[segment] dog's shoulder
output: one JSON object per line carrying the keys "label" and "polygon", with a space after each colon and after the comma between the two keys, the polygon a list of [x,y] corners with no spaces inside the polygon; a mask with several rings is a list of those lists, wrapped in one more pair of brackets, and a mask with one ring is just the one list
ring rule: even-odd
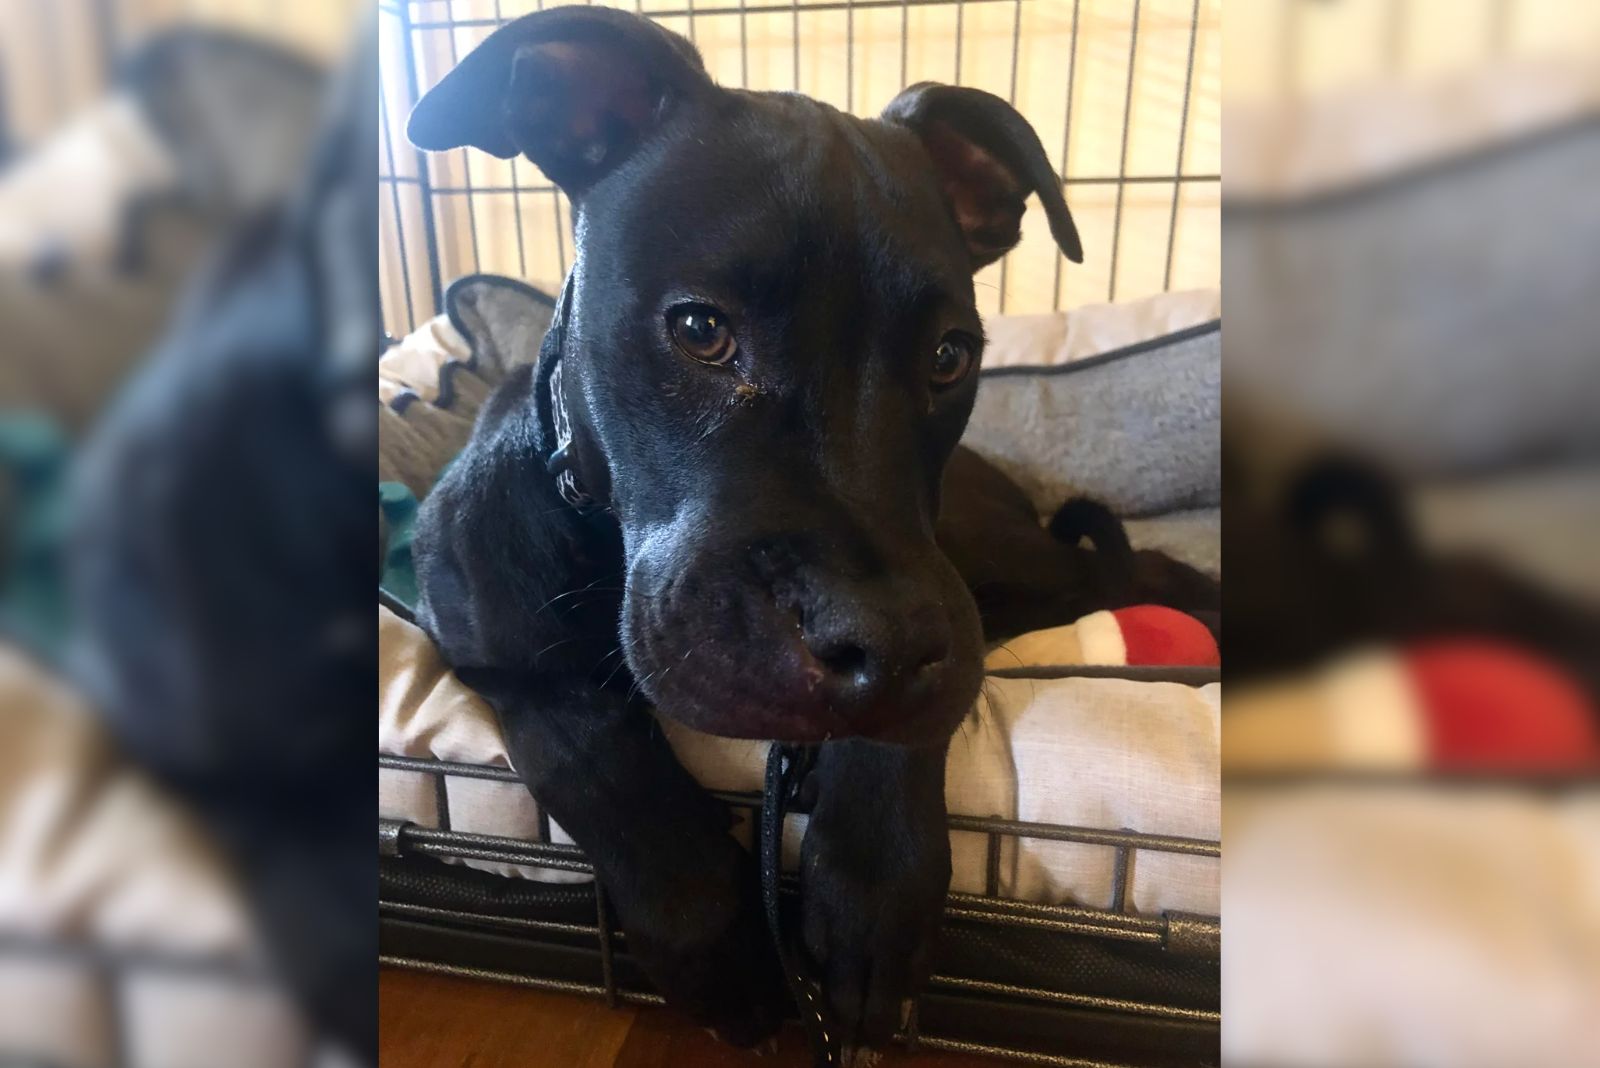
{"label": "dog's shoulder", "polygon": [[[429,493],[419,514],[413,548],[420,596],[419,619],[454,667],[477,666],[531,670],[551,665],[523,662],[548,632],[552,643],[565,628],[582,630],[592,622],[584,611],[559,614],[540,610],[553,599],[621,569],[620,535],[606,516],[582,516],[564,502],[540,452],[537,406],[532,403],[533,367],[514,370],[487,401],[466,447]],[[614,643],[614,607],[603,630],[602,640]]]}

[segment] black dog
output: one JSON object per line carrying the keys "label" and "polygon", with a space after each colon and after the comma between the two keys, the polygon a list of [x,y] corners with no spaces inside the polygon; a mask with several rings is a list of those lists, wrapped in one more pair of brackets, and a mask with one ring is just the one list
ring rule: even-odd
{"label": "black dog", "polygon": [[373,790],[369,701],[377,649],[371,622],[372,473],[376,459],[372,391],[378,348],[376,214],[372,211],[378,42],[374,30],[364,39],[328,101],[326,124],[293,195],[233,236],[192,280],[171,330],[100,422],[78,461],[66,574],[76,623],[66,667],[99,707],[121,750],[199,815],[233,864],[273,962],[319,1030],[370,1065],[377,1064],[375,872],[369,849]]}
{"label": "black dog", "polygon": [[[516,768],[543,805],[589,853],[628,933],[630,950],[669,999],[735,1042],[751,1043],[773,1028],[784,1004],[747,856],[728,833],[730,816],[679,767],[645,704],[698,729],[729,736],[822,743],[813,776],[816,800],[803,850],[804,934],[847,1044],[886,1040],[925,970],[951,872],[944,806],[945,746],[979,691],[984,633],[968,584],[934,538],[944,473],[971,410],[983,338],[970,276],[1018,242],[1025,198],[1037,193],[1057,243],[1076,262],[1082,252],[1057,179],[1033,130],[1005,101],[979,91],[923,83],[906,90],[873,122],[796,95],[723,90],[711,83],[692,44],[640,18],[601,8],[564,8],[527,16],[497,31],[420,101],[409,122],[412,141],[430,151],[471,145],[505,159],[523,153],[572,196],[578,253],[537,369],[522,368],[489,399],[466,451],[424,503],[416,543],[422,622],[459,674],[497,709]],[[1021,587],[1041,578],[1021,553],[988,578]],[[1053,623],[1086,609],[1070,590],[1056,589]],[[1062,552],[1031,516],[1031,532]]]}

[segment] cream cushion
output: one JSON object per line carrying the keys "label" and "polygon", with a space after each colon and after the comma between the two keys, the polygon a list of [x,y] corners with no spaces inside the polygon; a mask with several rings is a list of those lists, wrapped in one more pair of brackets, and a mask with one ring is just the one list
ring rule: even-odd
{"label": "cream cushion", "polygon": [[[947,803],[952,813],[1217,840],[1220,834],[1220,685],[1194,687],[1110,678],[1005,678],[990,676],[973,711],[952,740],[947,771]],[[380,752],[507,768],[509,762],[492,710],[454,677],[422,630],[380,605]],[[1005,897],[1106,908],[1111,903],[1114,849],[1101,846],[1007,838],[1002,844],[998,892]],[[1215,915],[1219,908],[1217,859],[1138,851],[1129,888],[1130,907],[1150,915],[1172,909]],[[457,830],[538,839],[538,808],[521,784],[446,776],[450,826]],[[759,792],[767,743],[730,740],[701,734],[663,718],[662,726],[681,761],[708,789]],[[380,816],[438,827],[437,801],[430,774],[384,769],[380,776]],[[986,836],[952,832],[953,890],[985,892]],[[525,867],[470,861],[471,865],[502,874],[557,880],[574,876]],[[804,819],[797,817],[786,839],[787,862],[793,867]],[[553,839],[568,840],[553,824]]]}

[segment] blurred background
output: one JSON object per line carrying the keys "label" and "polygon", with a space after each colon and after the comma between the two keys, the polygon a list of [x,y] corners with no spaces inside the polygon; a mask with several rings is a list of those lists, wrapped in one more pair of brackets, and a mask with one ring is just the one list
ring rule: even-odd
{"label": "blurred background", "polygon": [[366,770],[373,653],[368,612],[372,558],[370,389],[376,360],[375,49],[358,31],[371,6],[358,0],[17,0],[0,5],[0,634],[0,1062],[61,1066],[370,1063],[374,1020],[370,819],[374,782]]}
{"label": "blurred background", "polygon": [[1243,1065],[1592,1065],[1600,1056],[1600,810],[1593,782],[1600,767],[1600,560],[1594,552],[1600,516],[1600,305],[1600,197],[1600,6],[1536,0],[1235,0],[1229,11],[1225,47],[1223,270],[1228,288],[1224,359],[1225,553],[1233,562],[1226,608],[1230,689],[1224,715],[1224,1062]]}

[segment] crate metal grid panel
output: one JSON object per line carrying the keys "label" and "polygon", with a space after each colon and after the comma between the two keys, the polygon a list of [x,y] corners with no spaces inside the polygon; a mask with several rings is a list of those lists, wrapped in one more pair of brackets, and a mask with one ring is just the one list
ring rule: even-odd
{"label": "crate metal grid panel", "polygon": [[[610,5],[634,9],[695,40],[722,85],[807,92],[855,114],[874,114],[903,86],[925,78],[976,86],[1007,98],[1032,121],[1052,158],[1085,238],[1086,265],[1069,265],[1054,247],[1037,208],[1024,217],[1024,243],[975,279],[983,313],[1030,313],[1219,283],[1220,137],[1220,0],[609,0]],[[480,271],[509,274],[553,290],[570,264],[570,204],[528,161],[501,162],[460,150],[428,158],[404,143],[404,119],[414,101],[463,55],[503,22],[545,6],[543,0],[384,0],[379,4],[385,68],[382,154],[385,328],[399,337],[441,309],[443,290],[455,276]]]}
{"label": "crate metal grid panel", "polygon": [[[1220,842],[1123,830],[1068,826],[953,814],[947,820],[952,831],[980,833],[987,837],[985,893],[950,892],[946,901],[945,921],[1069,934],[1164,948],[1178,956],[1220,960],[1220,919],[1171,911],[1158,917],[1131,912],[1127,895],[1135,856],[1141,851],[1220,858]],[[449,777],[521,783],[511,768],[379,754],[379,768],[432,776],[438,827],[391,819],[379,820],[379,851],[382,856],[474,860],[527,865],[590,875],[594,870],[578,847],[555,842],[541,808],[539,841],[452,830],[447,783]],[[625,987],[617,981],[614,954],[626,935],[613,926],[602,887],[596,886],[596,921],[591,925],[518,918],[380,899],[380,914],[445,925],[480,926],[515,931],[593,936],[599,956],[597,982],[581,982],[391,954],[379,958],[384,965],[510,983],[557,992],[603,997],[609,1004],[662,1005],[665,1000],[654,990]],[[1017,901],[1000,897],[1001,843],[1008,837],[1083,843],[1116,850],[1111,906],[1107,909]],[[999,998],[1220,1027],[1220,1011],[938,974],[930,977],[925,993]],[[1119,1068],[1111,1063],[920,1033],[918,999],[898,1040],[909,1045],[1073,1068]],[[712,791],[718,799],[749,814],[751,827],[759,826],[760,793]],[[796,891],[796,880],[785,875],[785,893]]]}

